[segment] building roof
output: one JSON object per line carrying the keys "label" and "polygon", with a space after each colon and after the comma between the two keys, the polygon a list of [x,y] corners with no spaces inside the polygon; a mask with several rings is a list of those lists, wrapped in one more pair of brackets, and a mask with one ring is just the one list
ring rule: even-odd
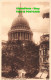
{"label": "building roof", "polygon": [[26,29],[30,29],[29,25],[26,19],[22,16],[19,16],[15,19],[14,20],[11,27],[12,31],[14,29],[19,29],[17,28],[22,29],[20,28]]}

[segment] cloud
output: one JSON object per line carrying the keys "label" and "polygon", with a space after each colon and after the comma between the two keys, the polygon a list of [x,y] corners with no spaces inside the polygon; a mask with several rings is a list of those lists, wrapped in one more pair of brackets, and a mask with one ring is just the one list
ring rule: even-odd
{"label": "cloud", "polygon": [[12,22],[13,21],[9,18],[8,18],[4,17],[6,18],[1,19],[1,30],[3,35],[7,34],[10,29]]}
{"label": "cloud", "polygon": [[2,35],[4,34],[1,35],[1,40],[3,40],[7,41],[8,39],[8,35],[6,34]]}

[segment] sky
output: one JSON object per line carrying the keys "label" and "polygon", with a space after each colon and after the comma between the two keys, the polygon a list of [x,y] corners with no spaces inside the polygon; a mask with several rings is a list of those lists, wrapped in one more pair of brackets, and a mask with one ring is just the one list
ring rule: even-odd
{"label": "sky", "polygon": [[23,1],[15,0],[14,2],[12,1],[7,1],[9,0],[6,1],[2,0],[2,2],[0,2],[0,9],[1,11],[0,16],[0,20],[1,24],[0,22],[1,28],[1,36],[2,40],[8,40],[8,31],[9,31],[14,20],[18,17],[18,13],[16,13],[16,7],[20,7],[20,1],[21,3],[21,7],[27,7],[34,8],[32,7],[40,8],[40,13],[23,13],[23,16],[27,21],[28,22],[31,29],[33,33],[33,40],[35,43],[39,43],[40,41],[40,36],[44,34],[48,34],[50,29],[50,18],[45,18],[47,17],[43,18],[42,16],[43,14],[49,12],[50,10],[49,11],[50,7],[49,2],[42,2],[38,1],[40,2],[33,2],[35,1],[30,2],[32,1],[25,2],[25,0]]}

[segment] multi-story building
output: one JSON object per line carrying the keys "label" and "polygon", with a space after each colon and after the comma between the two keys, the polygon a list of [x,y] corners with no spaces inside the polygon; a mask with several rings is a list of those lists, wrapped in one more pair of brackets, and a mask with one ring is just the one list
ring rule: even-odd
{"label": "multi-story building", "polygon": [[39,55],[39,59],[40,69],[39,67],[40,71],[45,72],[43,71],[47,71],[49,74],[49,34],[44,34],[46,35],[42,35],[40,39],[41,39],[40,42]]}

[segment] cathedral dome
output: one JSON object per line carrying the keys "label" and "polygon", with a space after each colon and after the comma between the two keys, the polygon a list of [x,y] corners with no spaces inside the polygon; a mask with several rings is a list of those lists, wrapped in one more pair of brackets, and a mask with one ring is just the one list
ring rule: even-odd
{"label": "cathedral dome", "polygon": [[22,16],[18,16],[13,22],[11,27],[12,31],[14,29],[23,29],[21,28],[26,29],[30,29],[29,25],[26,19]]}
{"label": "cathedral dome", "polygon": [[18,17],[14,20],[11,26],[11,28],[8,34],[9,38],[9,40],[14,40],[12,41],[17,40],[30,40],[31,41],[32,40],[32,36],[33,34],[26,19],[23,17],[22,13],[19,13]]}

